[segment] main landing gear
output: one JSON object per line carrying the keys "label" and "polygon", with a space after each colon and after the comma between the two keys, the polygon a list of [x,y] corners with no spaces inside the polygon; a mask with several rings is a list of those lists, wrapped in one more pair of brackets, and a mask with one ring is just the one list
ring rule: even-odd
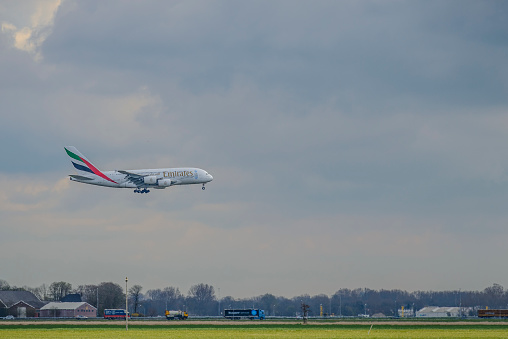
{"label": "main landing gear", "polygon": [[149,193],[151,191],[145,188],[141,190],[140,189],[136,189],[135,188],[134,193],[141,193],[141,194],[145,193]]}

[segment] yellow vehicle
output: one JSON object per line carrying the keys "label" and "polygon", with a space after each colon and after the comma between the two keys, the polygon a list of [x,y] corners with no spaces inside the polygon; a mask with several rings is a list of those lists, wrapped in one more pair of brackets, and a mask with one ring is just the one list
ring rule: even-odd
{"label": "yellow vehicle", "polygon": [[165,313],[166,318],[169,320],[176,320],[174,319],[184,320],[188,318],[188,313],[184,311],[170,311],[166,310]]}

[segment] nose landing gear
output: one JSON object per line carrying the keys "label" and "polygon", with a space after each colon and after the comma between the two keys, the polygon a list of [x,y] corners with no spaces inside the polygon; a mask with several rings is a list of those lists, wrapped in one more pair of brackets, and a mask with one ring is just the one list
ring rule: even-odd
{"label": "nose landing gear", "polygon": [[202,190],[205,190],[205,184],[202,185]]}

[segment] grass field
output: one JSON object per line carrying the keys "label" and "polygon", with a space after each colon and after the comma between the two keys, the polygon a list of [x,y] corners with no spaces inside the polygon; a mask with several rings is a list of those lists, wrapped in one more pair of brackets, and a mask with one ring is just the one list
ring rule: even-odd
{"label": "grass field", "polygon": [[403,325],[375,325],[371,328],[368,324],[346,325],[335,324],[329,325],[274,324],[240,325],[196,325],[188,324],[176,326],[146,325],[130,325],[128,331],[122,325],[69,325],[63,324],[51,325],[42,324],[38,325],[0,325],[0,338],[508,338],[508,325]]}

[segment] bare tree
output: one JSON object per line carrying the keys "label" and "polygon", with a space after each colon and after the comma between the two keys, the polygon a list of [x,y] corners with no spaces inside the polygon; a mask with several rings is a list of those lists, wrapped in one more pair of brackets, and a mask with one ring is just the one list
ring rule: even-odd
{"label": "bare tree", "polygon": [[123,288],[118,284],[110,282],[103,282],[98,286],[99,300],[99,314],[103,314],[104,309],[108,309],[121,308],[125,305],[125,295],[123,292]]}
{"label": "bare tree", "polygon": [[210,302],[208,301],[213,301],[215,300],[215,296],[214,287],[210,285],[201,283],[200,284],[194,285],[190,288],[188,295],[192,298],[199,303]]}
{"label": "bare tree", "polygon": [[10,286],[8,282],[2,279],[0,279],[0,290],[9,290],[10,288]]}
{"label": "bare tree", "polygon": [[133,301],[134,305],[134,313],[137,313],[138,302],[139,302],[142,286],[138,285],[133,285],[129,290],[129,295]]}
{"label": "bare tree", "polygon": [[75,292],[80,294],[82,299],[82,301],[84,301],[98,308],[97,302],[98,296],[98,286],[96,285],[80,285],[76,290]]}
{"label": "bare tree", "polygon": [[145,295],[146,299],[144,301],[143,306],[146,306],[147,312],[151,315],[160,314],[164,314],[164,310],[178,310],[182,307],[184,298],[178,287],[167,287],[162,290],[160,289],[156,289],[148,290]]}
{"label": "bare tree", "polygon": [[49,294],[50,294],[53,301],[58,301],[66,295],[69,294],[72,289],[72,285],[69,283],[61,281],[62,282],[53,282],[49,287]]}
{"label": "bare tree", "polygon": [[276,312],[277,298],[273,295],[268,293],[261,296],[253,298],[253,300],[259,308],[263,309],[268,312],[269,315],[274,316]]}
{"label": "bare tree", "polygon": [[46,301],[50,299],[49,290],[48,286],[47,285],[43,283],[42,285],[33,289],[32,293],[33,293],[42,301]]}
{"label": "bare tree", "polygon": [[167,303],[169,305],[173,304],[175,307],[177,302],[181,301],[183,297],[182,293],[180,292],[179,288],[171,287],[167,287],[162,291],[162,295],[164,299]]}
{"label": "bare tree", "polygon": [[497,307],[501,308],[501,305],[505,305],[504,295],[505,295],[503,286],[500,285],[496,283],[493,284],[493,285],[484,289],[484,296],[485,304],[490,306],[491,307]]}
{"label": "bare tree", "polygon": [[201,283],[190,287],[188,294],[188,302],[193,308],[195,313],[202,315],[212,314],[216,309],[214,304],[216,299],[214,290],[213,286],[206,284]]}

